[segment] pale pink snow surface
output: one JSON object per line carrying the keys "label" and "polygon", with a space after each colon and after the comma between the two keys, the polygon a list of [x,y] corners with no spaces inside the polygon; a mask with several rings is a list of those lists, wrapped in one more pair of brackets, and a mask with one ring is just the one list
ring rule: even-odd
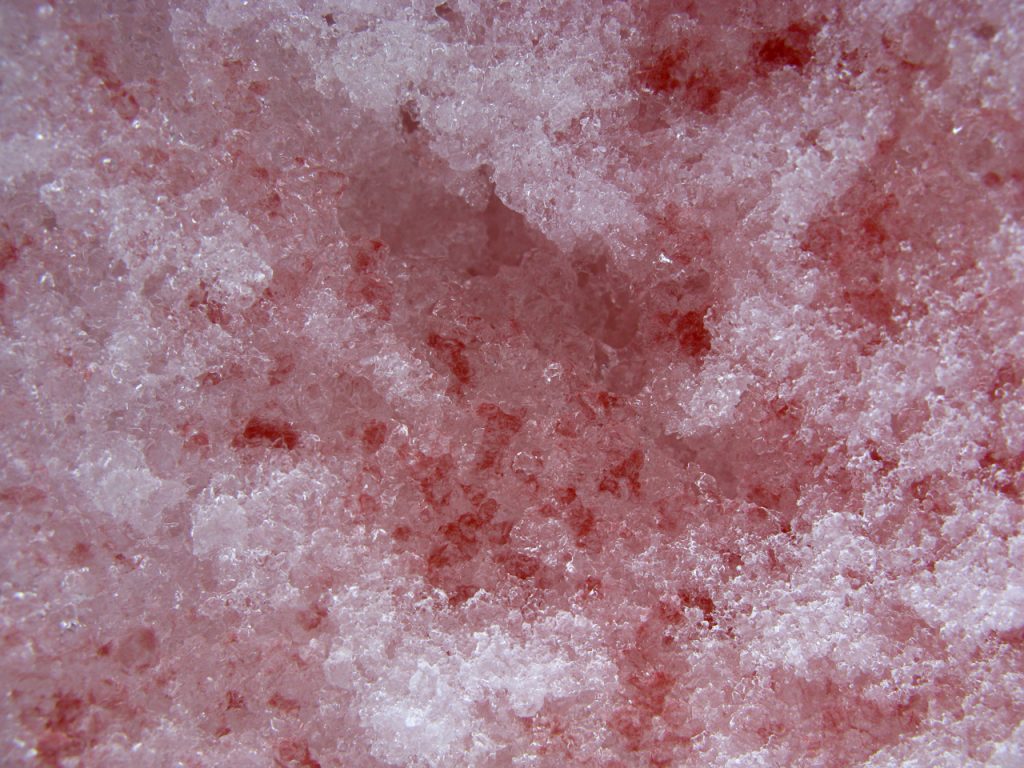
{"label": "pale pink snow surface", "polygon": [[0,323],[2,327],[2,555],[0,559],[0,760],[5,766],[190,767],[939,766],[1024,766],[1024,320],[1024,6],[1018,1],[789,3],[545,0],[240,0],[46,3],[0,3]]}

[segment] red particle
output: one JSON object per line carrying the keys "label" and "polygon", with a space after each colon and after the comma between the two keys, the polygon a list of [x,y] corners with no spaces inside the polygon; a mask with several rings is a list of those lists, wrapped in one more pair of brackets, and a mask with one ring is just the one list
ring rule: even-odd
{"label": "red particle", "polygon": [[383,446],[387,436],[387,425],[381,422],[375,421],[371,421],[364,429],[362,435],[362,443],[364,448],[370,453],[375,453]]}
{"label": "red particle", "polygon": [[333,13],[327,13],[322,16],[324,21],[327,26],[331,27],[335,25],[336,21]]}
{"label": "red particle", "polygon": [[283,448],[291,451],[298,446],[299,435],[290,424],[253,417],[248,422],[236,443],[249,446],[263,445],[273,448]]}
{"label": "red particle", "polygon": [[238,691],[232,690],[228,690],[226,696],[225,710],[241,709],[245,709],[245,701],[243,696]]}

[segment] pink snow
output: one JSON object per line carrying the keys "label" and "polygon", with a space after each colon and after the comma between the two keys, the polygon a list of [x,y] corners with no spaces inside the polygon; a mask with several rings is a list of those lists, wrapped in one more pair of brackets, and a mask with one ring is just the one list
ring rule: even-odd
{"label": "pink snow", "polygon": [[0,758],[3,766],[242,768],[503,768],[1024,766],[1024,5],[1013,0],[813,2],[521,0],[213,0],[51,3],[11,0],[0,4]]}

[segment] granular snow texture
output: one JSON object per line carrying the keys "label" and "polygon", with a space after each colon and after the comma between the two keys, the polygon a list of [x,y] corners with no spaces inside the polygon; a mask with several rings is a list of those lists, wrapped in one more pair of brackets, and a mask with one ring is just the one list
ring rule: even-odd
{"label": "granular snow texture", "polygon": [[0,761],[4,766],[240,768],[1020,767],[1024,762],[1024,9],[1019,0],[869,0],[831,3],[658,0],[83,0],[75,2],[0,2]]}

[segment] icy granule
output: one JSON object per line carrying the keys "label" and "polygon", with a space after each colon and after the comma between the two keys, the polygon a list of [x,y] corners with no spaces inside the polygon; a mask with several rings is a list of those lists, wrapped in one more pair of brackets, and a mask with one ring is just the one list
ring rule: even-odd
{"label": "icy granule", "polygon": [[29,766],[537,767],[594,766],[1024,766],[1024,331],[1024,11],[1019,3],[446,2],[188,1],[37,3],[0,4],[0,300],[3,460],[0,470],[0,763]]}

